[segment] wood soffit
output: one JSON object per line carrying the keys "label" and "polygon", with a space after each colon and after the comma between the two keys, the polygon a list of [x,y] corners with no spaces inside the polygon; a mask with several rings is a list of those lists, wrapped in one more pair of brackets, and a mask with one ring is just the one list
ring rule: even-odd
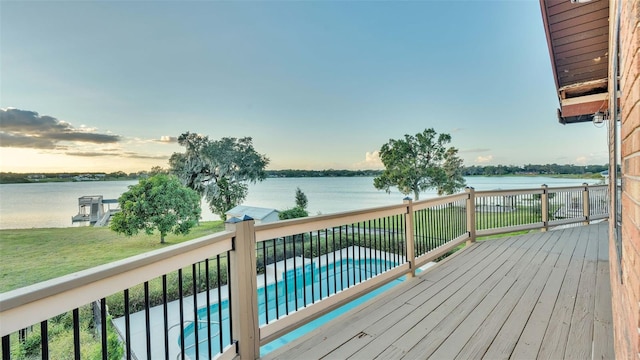
{"label": "wood soffit", "polygon": [[[591,121],[593,113],[586,113],[594,109],[602,108],[602,102],[587,105],[591,98],[587,95],[607,93],[608,89],[609,11],[609,0],[593,0],[583,3],[578,3],[571,0],[540,0],[541,9],[556,87],[561,108],[558,115],[561,123]],[[562,105],[563,100],[575,98],[571,109]],[[584,97],[584,106],[575,106],[580,97]]]}

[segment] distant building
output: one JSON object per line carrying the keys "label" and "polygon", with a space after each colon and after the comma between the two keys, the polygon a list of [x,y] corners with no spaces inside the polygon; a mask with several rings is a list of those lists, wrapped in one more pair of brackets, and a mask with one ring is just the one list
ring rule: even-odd
{"label": "distant building", "polygon": [[271,208],[254,207],[252,206],[239,205],[231,209],[225,213],[228,219],[235,217],[240,218],[246,215],[254,219],[256,224],[274,222],[279,220],[279,211],[275,209]]}

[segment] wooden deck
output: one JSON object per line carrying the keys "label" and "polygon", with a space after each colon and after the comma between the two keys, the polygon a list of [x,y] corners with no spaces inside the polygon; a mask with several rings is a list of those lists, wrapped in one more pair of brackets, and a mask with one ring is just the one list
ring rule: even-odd
{"label": "wooden deck", "polygon": [[454,359],[535,359],[614,359],[609,271],[607,223],[478,242],[416,277],[400,285],[293,342],[267,355],[262,359]]}

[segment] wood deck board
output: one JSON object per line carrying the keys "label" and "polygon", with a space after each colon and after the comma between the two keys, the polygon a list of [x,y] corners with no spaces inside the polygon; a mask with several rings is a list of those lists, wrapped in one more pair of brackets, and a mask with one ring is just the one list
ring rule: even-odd
{"label": "wood deck board", "polygon": [[[402,284],[390,290],[388,296],[375,298],[352,312],[347,326],[338,322],[324,330],[335,336],[327,338],[317,336],[315,331],[304,336],[309,340],[286,350],[286,355],[280,355],[282,349],[268,354],[266,358],[272,359],[284,357],[291,358],[317,357],[326,355],[334,349],[342,345],[347,339],[351,339],[359,333],[364,328],[378,321],[389,312],[406,302],[410,303],[411,299],[419,295],[423,299],[435,294],[442,294],[455,288],[451,283],[463,284],[462,281],[467,277],[471,277],[469,270],[474,268],[483,259],[490,255],[492,249],[485,247],[476,252],[477,244],[470,249],[468,254],[461,253],[454,258],[464,262],[460,266],[449,266],[449,260],[443,264],[444,271],[437,271],[437,276],[429,277],[428,283],[408,284]],[[417,277],[408,282],[421,282],[425,281],[423,277]],[[508,249],[507,245],[502,245],[501,249]],[[367,315],[375,312],[375,317]]]}
{"label": "wood deck board", "polygon": [[[509,358],[535,306],[549,278],[562,250],[563,246],[571,245],[570,243],[557,241],[559,233],[551,233],[550,240],[544,245],[554,244],[543,264],[516,305],[503,323],[497,334],[485,331],[481,328],[477,329],[477,334],[469,341],[458,355],[459,358],[469,358],[482,356],[487,353],[487,358],[502,359]],[[501,320],[500,316],[492,313],[486,321],[493,322],[499,325]]]}
{"label": "wood deck board", "polygon": [[607,223],[480,242],[428,271],[395,287],[293,342],[267,355],[263,359],[320,359],[395,359],[406,358],[461,359],[482,358],[489,359],[512,358],[585,358],[604,359],[613,357],[613,340],[609,276]]}
{"label": "wood deck board", "polygon": [[[432,304],[428,301],[422,306],[430,312],[425,317],[415,316],[405,320],[412,322],[419,320],[412,329],[402,334],[392,345],[407,353],[412,352],[427,351],[438,342],[442,340],[447,329],[446,324],[442,324],[443,320],[459,310],[461,306],[471,307],[484,293],[476,289],[480,284],[485,289],[491,289],[497,281],[497,277],[506,273],[513,263],[505,264],[514,253],[523,254],[518,248],[508,248],[496,258],[488,257],[483,258],[483,263],[479,266],[480,270],[471,281],[459,286],[459,284],[450,287],[441,292],[444,296],[440,297],[439,301]],[[425,340],[426,334],[431,334],[429,338]],[[455,292],[447,292],[455,288]],[[465,303],[468,298],[472,299]]]}
{"label": "wood deck board", "polygon": [[[524,312],[518,308],[518,304],[529,304],[533,308],[530,300],[537,298],[542,289],[543,285],[546,281],[557,258],[557,254],[551,254],[550,251],[555,247],[559,247],[561,243],[550,237],[542,237],[544,244],[528,268],[529,272],[512,287],[501,301],[497,303],[491,312],[483,318],[478,319],[481,323],[472,325],[466,322],[464,342],[461,349],[443,344],[444,348],[448,351],[447,357],[456,357],[466,359],[479,358],[483,356],[496,337],[496,333],[500,333],[510,317],[515,313],[514,318],[521,319]],[[508,328],[507,333],[512,335],[514,328]],[[518,335],[524,325],[523,323],[519,330]],[[510,355],[512,347],[507,350]],[[516,344],[517,338],[511,343]],[[455,349],[459,350],[454,354]]]}
{"label": "wood deck board", "polygon": [[[491,272],[490,277],[477,286],[469,295],[465,294],[463,302],[458,305],[452,304],[452,309],[443,320],[441,320],[433,330],[426,334],[422,338],[405,356],[410,359],[419,357],[423,355],[430,355],[437,359],[452,355],[439,353],[438,352],[448,340],[450,345],[461,347],[466,341],[461,344],[457,343],[459,338],[455,332],[458,329],[464,329],[463,323],[477,312],[483,313],[482,304],[495,304],[498,298],[508,290],[516,279],[517,275],[522,272],[535,253],[531,250],[542,245],[533,237],[529,237],[522,247],[505,261],[498,270]],[[493,291],[495,296],[490,296]]]}

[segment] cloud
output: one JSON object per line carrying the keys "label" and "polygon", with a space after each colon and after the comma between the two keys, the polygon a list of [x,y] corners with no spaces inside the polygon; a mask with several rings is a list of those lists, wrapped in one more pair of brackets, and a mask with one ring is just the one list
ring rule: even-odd
{"label": "cloud", "polygon": [[476,162],[478,163],[482,163],[491,162],[489,161],[493,160],[493,155],[490,155],[486,156],[479,156],[476,158]]}
{"label": "cloud", "polygon": [[144,154],[133,152],[123,152],[119,150],[113,149],[106,149],[98,151],[71,151],[65,152],[65,155],[71,156],[86,157],[102,157],[106,156],[115,157],[125,158],[140,159],[168,160],[170,156],[164,155],[152,155]]}
{"label": "cloud", "polygon": [[365,152],[365,160],[361,162],[354,164],[353,168],[358,169],[365,169],[363,170],[372,169],[378,169],[385,168],[379,156],[379,151],[375,151],[371,152]]}
{"label": "cloud", "polygon": [[164,160],[168,160],[170,156],[166,155],[151,155],[143,154],[132,152],[125,152],[121,154],[123,157],[141,159],[145,159]]}
{"label": "cloud", "polygon": [[488,152],[492,150],[489,148],[474,148],[472,149],[468,149],[460,150],[460,153],[473,153]]}
{"label": "cloud", "polygon": [[114,156],[114,154],[113,153],[105,152],[67,152],[64,154],[69,156],[88,157],[95,157],[110,156]]}
{"label": "cloud", "polygon": [[46,149],[64,150],[67,147],[59,143],[63,142],[78,142],[98,144],[110,144],[119,142],[121,140],[120,136],[112,134],[104,134],[96,133],[94,129],[82,126],[78,129],[68,123],[46,115],[41,116],[37,112],[11,108],[6,109],[0,109],[0,146],[5,147]]}
{"label": "cloud", "polygon": [[178,142],[178,138],[177,137],[169,136],[161,136],[161,138],[159,139],[154,140],[155,142],[164,143],[176,143]]}

